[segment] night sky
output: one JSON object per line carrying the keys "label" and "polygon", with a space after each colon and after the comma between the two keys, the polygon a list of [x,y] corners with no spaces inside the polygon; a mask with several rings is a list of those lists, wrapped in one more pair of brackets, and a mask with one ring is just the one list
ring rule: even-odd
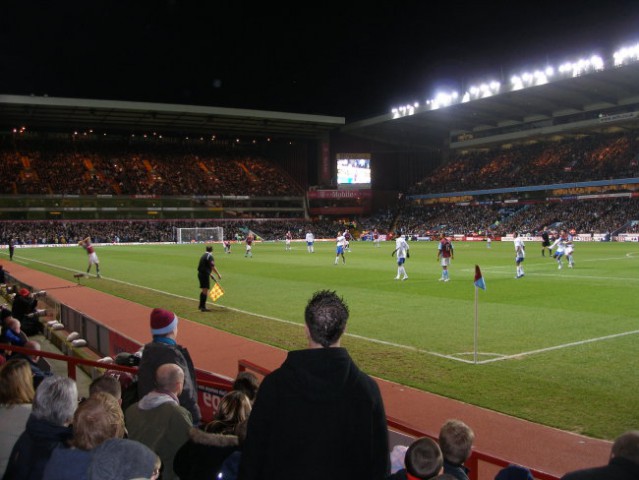
{"label": "night sky", "polygon": [[464,82],[508,75],[531,65],[539,67],[595,52],[606,54],[619,46],[639,43],[639,0],[443,2],[420,1],[316,2],[295,1],[292,7],[283,2],[203,1],[157,0],[3,1],[0,7],[0,93],[191,104],[342,116],[350,121],[388,113],[393,106],[431,97],[436,88],[462,88]]}

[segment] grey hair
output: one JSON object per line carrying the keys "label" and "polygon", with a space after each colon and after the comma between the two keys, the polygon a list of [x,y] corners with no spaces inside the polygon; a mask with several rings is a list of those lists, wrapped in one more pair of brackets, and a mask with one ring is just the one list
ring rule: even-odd
{"label": "grey hair", "polygon": [[41,419],[49,422],[55,425],[66,425],[72,422],[73,416],[78,404],[78,391],[75,381],[67,377],[53,376],[45,377],[36,390],[32,408],[32,413],[35,418]]}

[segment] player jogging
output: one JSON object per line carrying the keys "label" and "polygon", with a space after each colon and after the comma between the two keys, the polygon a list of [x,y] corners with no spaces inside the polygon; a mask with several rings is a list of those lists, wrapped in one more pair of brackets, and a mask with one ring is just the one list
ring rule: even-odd
{"label": "player jogging", "polygon": [[307,232],[305,238],[307,245],[307,251],[310,253],[314,253],[314,236],[312,232],[308,231]]}
{"label": "player jogging", "polygon": [[513,233],[514,239],[514,246],[516,254],[515,260],[516,266],[516,276],[515,278],[519,279],[525,275],[524,270],[522,264],[525,258],[525,245],[518,232]]}
{"label": "player jogging", "polygon": [[344,244],[345,251],[351,252],[350,251],[350,242],[352,239],[352,237],[348,229],[345,229],[343,235],[345,239],[345,246]]}
{"label": "player jogging", "polygon": [[254,238],[252,234],[250,234],[246,237],[245,241],[246,245],[246,251],[244,256],[252,258],[252,244],[254,240]]}
{"label": "player jogging", "polygon": [[78,245],[85,249],[88,255],[88,262],[87,275],[90,271],[93,264],[96,268],[96,277],[101,279],[99,264],[99,260],[97,255],[91,242],[90,236],[84,239],[79,241]]}
{"label": "player jogging", "polygon": [[450,280],[449,277],[448,266],[450,265],[450,261],[454,258],[454,248],[452,243],[447,238],[442,232],[438,246],[437,259],[440,263],[442,267],[442,274],[439,281],[447,282]]}
{"label": "player jogging", "polygon": [[405,239],[405,235],[402,234],[399,238],[396,239],[396,247],[390,256],[397,255],[397,274],[394,280],[399,280],[401,275],[401,281],[408,279],[405,269],[404,265],[407,257],[409,259],[409,246]]}
{"label": "player jogging", "polygon": [[380,238],[379,233],[377,229],[374,229],[372,234],[373,242],[375,247],[378,248],[380,247]]}
{"label": "player jogging", "polygon": [[345,264],[345,260],[344,251],[345,253],[346,240],[344,236],[341,232],[338,232],[338,235],[336,239],[336,257],[334,263],[337,266],[338,262],[340,255],[344,264]]}
{"label": "player jogging", "polygon": [[568,267],[573,269],[574,265],[574,261],[573,257],[574,247],[573,240],[576,233],[574,230],[571,230],[567,236],[566,243],[565,251],[565,255],[568,261]]}
{"label": "player jogging", "polygon": [[566,252],[567,238],[566,231],[562,230],[559,236],[555,241],[550,247],[552,249],[556,247],[555,252],[553,256],[556,260],[558,264],[558,269],[562,269],[562,258]]}
{"label": "player jogging", "polygon": [[290,252],[291,248],[292,234],[290,230],[286,232],[285,239],[285,250]]}

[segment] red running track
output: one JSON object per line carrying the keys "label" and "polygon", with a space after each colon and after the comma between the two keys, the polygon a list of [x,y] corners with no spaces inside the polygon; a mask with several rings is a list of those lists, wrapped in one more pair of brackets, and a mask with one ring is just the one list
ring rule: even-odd
{"label": "red running track", "polygon": [[[441,425],[449,418],[460,419],[472,427],[476,435],[475,448],[479,451],[558,476],[573,470],[607,464],[612,443],[555,429],[384,380],[376,379],[381,389],[387,414],[435,437]],[[110,328],[142,344],[150,341],[149,318],[151,308],[97,291],[85,286],[24,267],[19,264],[4,262],[4,266],[12,276],[35,289],[47,290],[48,295],[67,305],[96,319]],[[184,319],[180,319],[179,342],[188,348],[198,369],[233,377],[237,374],[239,359],[244,359],[270,370],[277,368],[285,358],[286,351]],[[482,469],[482,477],[491,478]]]}

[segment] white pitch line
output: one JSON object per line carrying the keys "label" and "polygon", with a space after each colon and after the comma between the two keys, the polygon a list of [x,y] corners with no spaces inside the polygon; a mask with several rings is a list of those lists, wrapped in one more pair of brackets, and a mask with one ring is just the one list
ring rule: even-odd
{"label": "white pitch line", "polygon": [[[370,342],[417,352],[464,363],[473,363],[473,362],[453,356],[425,350],[414,347],[362,336],[346,332],[344,335],[350,337]],[[300,323],[247,311],[231,307],[212,304],[219,309],[225,309],[282,323],[299,327],[303,327]],[[101,277],[107,280],[126,285],[147,290],[169,296],[186,300],[196,301],[195,299],[145,286],[143,286],[120,280],[107,277]],[[37,260],[32,260],[33,262],[76,273],[78,269],[73,269]]]}
{"label": "white pitch line", "polygon": [[[537,354],[546,352],[610,339],[635,334],[639,334],[639,330],[612,335],[554,346],[536,350],[509,355],[505,355],[495,358],[486,360],[478,361],[477,364],[484,364]],[[380,340],[346,332],[344,336],[358,339],[373,343],[379,344],[416,352],[468,364],[474,364],[474,361],[463,359],[452,355],[448,355],[421,349],[416,347]],[[231,307],[212,304],[217,308],[229,310],[290,325],[301,327],[301,324],[291,321],[274,317],[267,316]],[[195,299],[145,286],[143,286],[120,280],[107,277],[102,277],[110,281],[182,299],[196,301]],[[72,272],[77,272],[77,269],[73,269],[37,260],[30,261]],[[490,353],[490,355],[500,355],[495,353]],[[481,352],[478,352],[479,355],[485,355]]]}
{"label": "white pitch line", "polygon": [[639,334],[639,329],[634,331],[631,331],[599,337],[550,347],[509,355],[505,355],[499,358],[484,360],[478,363],[484,364],[489,363],[506,360],[519,357],[532,355],[546,352],[556,350],[602,341],[621,337],[631,335]]}

